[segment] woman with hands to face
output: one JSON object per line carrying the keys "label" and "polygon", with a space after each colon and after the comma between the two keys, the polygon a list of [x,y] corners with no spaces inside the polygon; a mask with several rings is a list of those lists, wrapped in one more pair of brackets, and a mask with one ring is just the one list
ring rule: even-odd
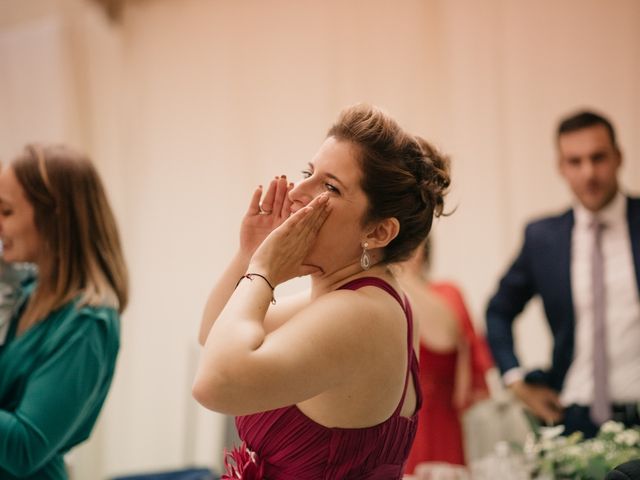
{"label": "woman with hands to face", "polygon": [[[274,178],[264,193],[260,187],[254,192],[241,226],[239,249],[214,287],[204,311],[199,337],[204,349],[193,387],[194,397],[207,408],[234,415],[243,446],[231,454],[226,478],[311,479],[400,479],[415,432],[421,397],[416,385],[417,363],[414,348],[418,339],[413,329],[410,306],[388,266],[407,258],[429,232],[434,215],[442,214],[443,198],[449,184],[448,161],[431,148],[426,152],[419,137],[408,134],[389,116],[375,107],[359,105],[343,110],[315,157],[304,167],[303,180],[294,186],[283,176]],[[311,277],[311,290],[288,298],[274,298],[274,287],[303,274]]]}

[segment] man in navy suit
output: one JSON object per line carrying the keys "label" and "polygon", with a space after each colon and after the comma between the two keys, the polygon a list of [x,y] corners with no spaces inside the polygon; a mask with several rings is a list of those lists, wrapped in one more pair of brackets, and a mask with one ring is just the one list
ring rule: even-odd
{"label": "man in navy suit", "polygon": [[[527,225],[523,247],[502,279],[487,308],[487,338],[504,382],[535,416],[547,424],[563,423],[567,434],[577,430],[589,437],[595,435],[601,423],[609,419],[621,421],[628,425],[640,424],[640,199],[621,194],[617,176],[623,159],[612,125],[605,117],[591,112],[580,112],[562,120],[557,131],[558,169],[575,197],[573,207],[561,215],[544,218]],[[540,295],[553,339],[551,366],[548,370],[523,371],[514,352],[512,324],[531,298]],[[595,404],[599,405],[599,414],[594,413]]]}

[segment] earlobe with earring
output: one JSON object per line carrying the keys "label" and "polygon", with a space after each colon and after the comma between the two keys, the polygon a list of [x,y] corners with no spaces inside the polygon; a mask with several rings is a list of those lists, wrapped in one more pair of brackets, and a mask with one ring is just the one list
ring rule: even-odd
{"label": "earlobe with earring", "polygon": [[363,247],[363,251],[360,260],[360,264],[362,269],[366,271],[370,268],[371,264],[371,260],[369,255],[367,251],[368,245],[367,241],[361,246]]}

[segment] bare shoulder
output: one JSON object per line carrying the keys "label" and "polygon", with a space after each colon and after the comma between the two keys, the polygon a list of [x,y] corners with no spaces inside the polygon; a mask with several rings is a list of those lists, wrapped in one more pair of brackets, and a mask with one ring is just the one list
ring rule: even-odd
{"label": "bare shoulder", "polygon": [[417,292],[410,296],[412,301],[414,316],[423,342],[429,347],[437,351],[447,351],[455,348],[459,334],[459,323],[456,318],[456,314],[448,304],[435,292],[426,289],[421,292]]}
{"label": "bare shoulder", "polygon": [[316,299],[292,321],[308,322],[314,324],[312,339],[315,347],[325,352],[324,367],[337,372],[337,381],[320,395],[298,405],[305,414],[321,424],[355,428],[374,425],[387,419],[398,403],[404,385],[407,356],[407,325],[405,313],[399,302],[387,292],[376,287],[364,287],[357,290],[337,290]]}
{"label": "bare shoulder", "polygon": [[[325,294],[310,302],[294,316],[296,321],[313,323],[318,322],[320,328],[329,335],[338,337],[338,342],[352,343],[366,339],[370,348],[377,349],[383,344],[394,343],[395,338],[406,338],[406,324],[404,311],[399,303],[390,294],[379,288],[371,286],[367,286],[356,290],[339,289]],[[363,344],[360,348],[368,348]],[[403,341],[398,344],[403,347]]]}

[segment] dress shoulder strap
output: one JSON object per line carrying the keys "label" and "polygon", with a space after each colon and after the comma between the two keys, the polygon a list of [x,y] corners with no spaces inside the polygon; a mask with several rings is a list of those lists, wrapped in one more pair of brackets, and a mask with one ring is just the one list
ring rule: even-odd
{"label": "dress shoulder strap", "polygon": [[406,313],[406,306],[405,301],[400,296],[400,295],[389,283],[382,279],[377,277],[362,277],[353,280],[339,287],[338,289],[357,290],[363,287],[370,286],[374,286],[384,290],[396,299]]}
{"label": "dress shoulder strap", "polygon": [[399,404],[393,414],[393,416],[398,416],[403,406],[407,391],[409,378],[413,376],[413,382],[417,397],[416,402],[416,411],[418,411],[422,402],[421,391],[417,383],[418,379],[418,361],[413,346],[413,320],[412,311],[406,295],[402,298],[398,292],[386,281],[377,277],[362,277],[351,281],[339,287],[338,289],[356,290],[366,286],[375,286],[387,292],[398,301],[404,312],[407,323],[407,348],[408,358],[407,369],[403,391]]}

